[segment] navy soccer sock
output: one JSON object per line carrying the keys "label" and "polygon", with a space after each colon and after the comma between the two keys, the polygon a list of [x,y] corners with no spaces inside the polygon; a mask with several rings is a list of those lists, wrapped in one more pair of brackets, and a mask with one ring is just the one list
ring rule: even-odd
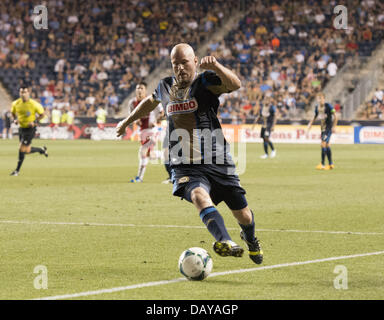
{"label": "navy soccer sock", "polygon": [[272,142],[270,140],[268,143],[272,151],[274,151],[274,146]]}
{"label": "navy soccer sock", "polygon": [[326,148],[322,148],[321,157],[321,164],[324,165],[325,163],[325,159],[326,153],[326,151],[327,153]]}
{"label": "navy soccer sock", "polygon": [[255,240],[255,230],[254,215],[252,211],[251,210],[252,217],[252,221],[250,224],[246,225],[244,225],[239,223],[239,225],[243,231],[245,235],[247,241],[252,242]]}
{"label": "navy soccer sock", "polygon": [[20,169],[24,160],[25,156],[25,153],[20,151],[19,152],[19,156],[16,170],[19,171],[20,171]]}
{"label": "navy soccer sock", "polygon": [[265,154],[268,154],[268,144],[265,140],[263,146],[264,144],[264,148]]}
{"label": "navy soccer sock", "polygon": [[200,217],[205,225],[206,225],[209,231],[217,241],[231,240],[231,239],[225,226],[223,218],[216,208],[212,206],[211,206],[204,209],[200,211]]}
{"label": "navy soccer sock", "polygon": [[333,164],[332,157],[331,149],[332,148],[328,147],[326,149],[327,158],[328,158],[329,165],[332,165]]}

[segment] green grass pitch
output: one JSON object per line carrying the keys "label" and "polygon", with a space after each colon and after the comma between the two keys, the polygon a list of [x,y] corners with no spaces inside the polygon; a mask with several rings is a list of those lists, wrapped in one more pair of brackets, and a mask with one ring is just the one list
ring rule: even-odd
{"label": "green grass pitch", "polygon": [[[0,141],[0,299],[28,299],[57,296],[134,285],[131,289],[116,292],[81,296],[77,299],[252,299],[384,299],[384,254],[272,268],[210,277],[202,282],[180,281],[145,287],[134,287],[144,283],[182,278],[176,266],[182,250],[195,246],[207,249],[213,257],[213,273],[258,267],[245,255],[241,258],[223,258],[215,255],[211,247],[213,239],[204,227],[192,205],[171,195],[172,186],[160,183],[166,176],[163,165],[149,165],[143,184],[129,184],[129,180],[136,175],[138,143],[122,141],[33,141],[35,146],[46,144],[51,155],[47,159],[37,154],[27,156],[19,177],[8,176],[16,166],[18,141]],[[319,163],[320,145],[277,145],[276,159],[261,160],[262,144],[247,144],[247,169],[240,177],[242,185],[247,190],[247,199],[255,214],[256,227],[264,249],[264,263],[259,267],[384,251],[384,145],[334,145],[332,149],[336,167],[334,171],[316,171],[315,166]],[[223,215],[233,240],[241,244],[238,225],[225,205],[217,206]],[[36,289],[34,268],[40,264],[48,269],[48,289]],[[348,289],[335,289],[333,280],[339,275],[333,272],[338,264],[347,269]]]}

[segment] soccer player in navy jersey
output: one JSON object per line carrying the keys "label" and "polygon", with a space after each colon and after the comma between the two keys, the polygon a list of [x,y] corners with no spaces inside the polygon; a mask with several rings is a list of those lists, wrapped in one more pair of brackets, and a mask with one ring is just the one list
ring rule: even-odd
{"label": "soccer player in navy jersey", "polygon": [[[334,169],[334,167],[330,145],[330,141],[332,134],[335,130],[337,123],[337,118],[336,113],[334,107],[330,104],[325,102],[325,98],[324,93],[320,92],[317,96],[318,103],[315,107],[315,114],[312,120],[309,122],[306,135],[308,136],[310,130],[314,121],[318,118],[320,119],[321,133],[321,163],[315,169],[322,170],[330,170]],[[326,156],[328,159],[328,166],[325,166],[325,160]]]}
{"label": "soccer player in navy jersey", "polygon": [[[262,121],[262,126],[261,130],[260,135],[263,140],[264,155],[259,158],[263,159],[267,159],[268,157],[273,158],[276,156],[276,151],[274,146],[271,140],[271,133],[273,132],[275,125],[277,121],[277,110],[272,101],[270,97],[266,97],[264,102],[260,108],[258,116],[255,120],[255,123],[257,123],[261,117]],[[268,147],[272,148],[270,156],[268,154]]]}
{"label": "soccer player in navy jersey", "polygon": [[219,104],[219,96],[223,93],[231,92],[240,88],[241,83],[238,77],[230,70],[222,65],[212,56],[203,57],[200,62],[200,68],[207,71],[198,74],[197,69],[199,65],[193,49],[190,45],[182,43],[175,46],[171,52],[171,60],[174,76],[162,79],[153,94],[144,99],[140,103],[130,115],[119,123],[116,130],[118,137],[124,134],[127,126],[131,123],[147,114],[162,102],[167,117],[169,154],[169,162],[172,174],[173,194],[194,204],[204,224],[215,239],[213,246],[214,251],[221,256],[242,257],[244,250],[232,240],[225,226],[224,219],[218,211],[215,206],[222,201],[226,203],[239,223],[241,230],[240,236],[247,244],[251,260],[258,264],[262,263],[263,255],[259,241],[255,236],[255,227],[254,216],[248,205],[245,195],[245,190],[241,187],[239,179],[235,172],[235,165],[229,153],[229,146],[224,137],[217,115]]}

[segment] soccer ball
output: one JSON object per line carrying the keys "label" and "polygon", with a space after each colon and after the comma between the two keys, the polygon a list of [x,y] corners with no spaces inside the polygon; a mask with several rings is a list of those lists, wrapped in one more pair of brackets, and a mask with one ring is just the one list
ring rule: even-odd
{"label": "soccer ball", "polygon": [[179,270],[188,280],[192,280],[199,281],[204,280],[211,273],[213,265],[212,259],[208,252],[204,249],[197,247],[193,247],[184,251],[180,256],[178,263]]}

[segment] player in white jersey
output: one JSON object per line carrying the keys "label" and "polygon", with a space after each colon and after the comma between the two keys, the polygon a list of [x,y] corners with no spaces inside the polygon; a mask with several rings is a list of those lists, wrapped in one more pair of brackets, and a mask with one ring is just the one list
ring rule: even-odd
{"label": "player in white jersey", "polygon": [[[139,127],[140,143],[141,143],[138,154],[139,158],[139,165],[138,172],[136,177],[129,181],[133,183],[138,182],[142,182],[143,180],[146,168],[150,159],[154,159],[160,156],[155,149],[156,143],[160,133],[156,125],[158,121],[163,115],[164,111],[160,103],[150,114],[145,117],[139,119],[137,123]],[[146,91],[147,85],[145,82],[141,82],[136,85],[136,97],[130,100],[129,105],[129,112],[131,113],[136,107],[146,96]]]}

